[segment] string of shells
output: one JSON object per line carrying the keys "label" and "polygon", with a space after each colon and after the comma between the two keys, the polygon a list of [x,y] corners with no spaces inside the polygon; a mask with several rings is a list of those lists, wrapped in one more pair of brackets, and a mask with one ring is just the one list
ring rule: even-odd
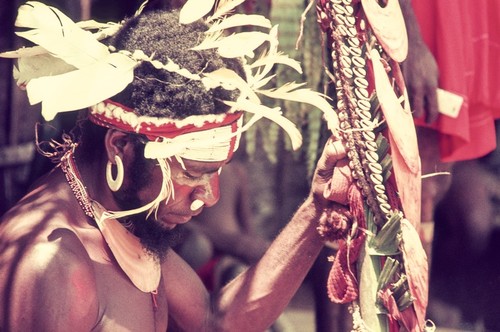
{"label": "string of shells", "polygon": [[336,88],[338,111],[341,131],[347,143],[348,155],[353,176],[374,216],[375,224],[382,225],[389,217],[391,210],[384,183],[383,169],[378,151],[377,138],[374,131],[379,122],[373,120],[371,99],[367,77],[366,48],[362,44],[356,25],[358,23],[361,30],[365,29],[362,22],[356,22],[355,11],[351,0],[332,0],[324,5],[328,12],[324,14],[330,17],[330,28],[332,35],[332,55]]}

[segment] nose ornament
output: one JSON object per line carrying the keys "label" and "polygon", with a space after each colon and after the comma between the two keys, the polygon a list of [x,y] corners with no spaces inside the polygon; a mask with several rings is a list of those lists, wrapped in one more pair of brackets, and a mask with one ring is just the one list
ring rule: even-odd
{"label": "nose ornament", "polygon": [[205,203],[202,201],[198,199],[197,199],[192,202],[190,207],[191,211],[195,211],[202,207]]}

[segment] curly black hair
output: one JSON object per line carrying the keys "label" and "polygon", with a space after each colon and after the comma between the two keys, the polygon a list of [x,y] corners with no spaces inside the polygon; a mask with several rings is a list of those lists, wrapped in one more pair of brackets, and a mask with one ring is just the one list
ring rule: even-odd
{"label": "curly black hair", "polygon": [[[193,73],[210,72],[223,67],[231,69],[244,78],[244,73],[240,60],[221,58],[215,49],[196,51],[191,49],[200,43],[205,37],[204,33],[207,29],[207,25],[201,21],[185,25],[179,24],[179,10],[173,11],[151,11],[126,20],[118,33],[109,41],[109,45],[117,49],[130,51],[141,50],[147,55],[166,64],[170,60]],[[228,107],[219,100],[236,100],[237,92],[219,88],[207,90],[200,81],[189,79],[176,73],[154,68],[149,62],[143,62],[135,70],[135,76],[133,82],[123,91],[112,99],[134,109],[136,113],[142,115],[182,119],[190,115],[217,114],[227,112]]]}
{"label": "curly black hair", "polygon": [[[207,25],[201,21],[182,26],[179,22],[179,11],[158,10],[145,12],[138,16],[127,19],[117,34],[107,41],[107,44],[117,49],[130,51],[141,50],[147,55],[164,63],[170,60],[193,73],[210,72],[223,67],[233,70],[245,79],[243,67],[240,60],[223,58],[219,56],[216,50],[195,51],[191,49],[203,40]],[[228,112],[228,107],[219,100],[235,100],[238,96],[237,92],[219,88],[207,90],[200,81],[188,79],[176,73],[156,69],[149,62],[144,62],[135,69],[133,82],[124,90],[111,99],[133,109],[137,114],[142,115],[182,119],[191,115],[218,114]],[[75,130],[75,135],[80,143],[79,154],[85,160],[90,161],[101,156],[96,151],[102,151],[104,138],[107,128],[94,124],[86,119],[79,122]],[[138,155],[142,155],[140,148],[144,150],[144,145],[140,143],[142,135],[130,134],[136,145]]]}

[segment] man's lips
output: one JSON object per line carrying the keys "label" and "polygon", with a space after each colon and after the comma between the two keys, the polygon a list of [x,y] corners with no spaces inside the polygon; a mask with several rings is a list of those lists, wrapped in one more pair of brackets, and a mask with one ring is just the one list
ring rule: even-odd
{"label": "man's lips", "polygon": [[165,216],[160,219],[162,223],[168,224],[171,225],[183,224],[187,222],[192,218],[193,214],[176,214],[172,213]]}

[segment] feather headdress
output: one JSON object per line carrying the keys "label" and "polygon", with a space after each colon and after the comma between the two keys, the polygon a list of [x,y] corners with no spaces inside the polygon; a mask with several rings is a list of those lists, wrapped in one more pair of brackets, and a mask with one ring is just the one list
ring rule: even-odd
{"label": "feather headdress", "polygon": [[[150,62],[155,68],[177,73],[191,80],[200,80],[208,90],[220,87],[239,90],[240,96],[236,102],[231,102],[232,111],[241,110],[250,111],[256,118],[267,118],[274,121],[289,134],[294,149],[300,147],[302,141],[300,133],[293,123],[283,117],[279,108],[270,108],[263,105],[259,95],[311,104],[325,113],[329,119],[336,116],[324,95],[306,88],[301,84],[291,83],[279,88],[266,88],[273,76],[269,74],[274,66],[279,64],[289,66],[301,73],[301,64],[278,51],[277,26],[273,27],[268,19],[260,15],[230,14],[236,7],[245,1],[239,0],[212,1],[202,0],[189,0],[180,11],[179,24],[189,24],[213,13],[204,20],[209,24],[205,39],[192,50],[216,49],[222,58],[242,58],[248,79],[243,79],[230,69],[222,69],[211,72],[192,73],[171,61],[164,63],[154,59],[154,55],[148,55],[139,50],[132,53],[108,48],[98,40],[117,32],[121,24],[113,23],[104,24],[93,21],[75,23],[60,11],[36,1],[30,1],[19,8],[16,27],[30,29],[16,34],[38,45],[30,48],[23,48],[16,51],[0,53],[0,57],[19,57],[18,65],[13,72],[19,86],[26,87],[30,104],[42,103],[42,114],[47,121],[53,119],[57,113],[76,110],[92,106],[119,93],[134,79],[134,68],[144,61]],[[227,34],[226,30],[243,26],[256,26],[268,32],[250,31]],[[256,49],[267,43],[270,47],[259,57],[254,60]],[[89,29],[98,29],[94,34]]]}

